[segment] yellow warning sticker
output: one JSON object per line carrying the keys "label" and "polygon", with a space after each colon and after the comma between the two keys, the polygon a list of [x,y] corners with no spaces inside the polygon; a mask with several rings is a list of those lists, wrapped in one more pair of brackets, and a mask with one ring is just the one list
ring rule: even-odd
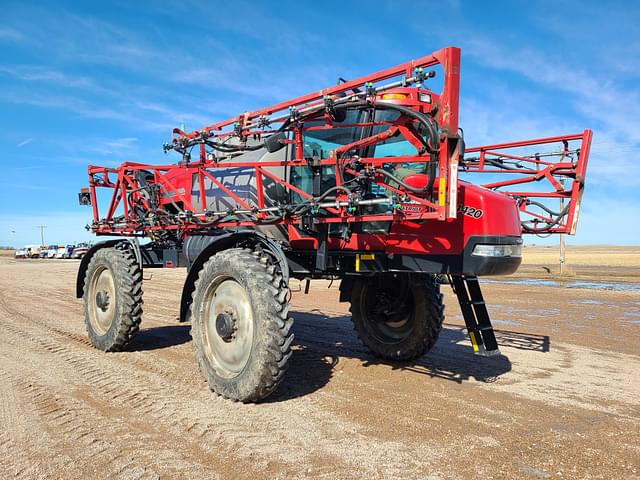
{"label": "yellow warning sticker", "polygon": [[478,344],[476,339],[475,336],[474,332],[469,332],[469,337],[470,337],[474,352],[478,352],[479,350]]}
{"label": "yellow warning sticker", "polygon": [[444,177],[440,177],[439,182],[439,189],[438,193],[439,201],[439,206],[443,206],[445,205],[446,193],[446,180]]}
{"label": "yellow warning sticker", "polygon": [[360,264],[361,260],[375,260],[375,254],[356,254],[355,265],[355,271],[358,272],[360,271]]}

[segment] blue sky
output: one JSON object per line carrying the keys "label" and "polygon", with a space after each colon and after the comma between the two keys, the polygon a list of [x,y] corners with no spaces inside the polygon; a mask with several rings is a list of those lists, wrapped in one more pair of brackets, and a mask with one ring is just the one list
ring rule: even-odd
{"label": "blue sky", "polygon": [[469,146],[594,129],[594,139],[578,233],[570,243],[640,244],[639,200],[640,168],[636,156],[640,143],[640,5],[636,2],[480,2],[466,1],[382,2],[178,2],[5,2],[0,27],[0,164],[0,245],[39,243],[38,224],[46,223],[45,242],[73,242],[90,238],[83,228],[90,218],[90,209],[77,206],[77,191],[86,184],[86,164],[115,165],[125,160],[167,164],[177,158],[164,156],[161,147],[174,127],[184,123],[190,129],[333,84],[338,76],[352,78],[454,45],[462,48],[461,122]]}

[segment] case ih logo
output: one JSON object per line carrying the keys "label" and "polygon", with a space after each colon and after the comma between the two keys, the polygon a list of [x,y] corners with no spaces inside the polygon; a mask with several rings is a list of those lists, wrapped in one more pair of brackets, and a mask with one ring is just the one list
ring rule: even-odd
{"label": "case ih logo", "polygon": [[481,218],[483,215],[483,210],[468,206],[461,205],[458,209],[458,213],[477,219]]}

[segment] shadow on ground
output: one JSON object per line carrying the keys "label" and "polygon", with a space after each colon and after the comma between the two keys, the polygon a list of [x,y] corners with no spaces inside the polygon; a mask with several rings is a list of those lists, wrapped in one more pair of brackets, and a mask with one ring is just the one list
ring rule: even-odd
{"label": "shadow on ground", "polygon": [[[310,312],[291,312],[294,318],[295,352],[284,382],[268,401],[281,401],[309,394],[328,383],[339,358],[349,358],[359,360],[365,368],[375,365],[387,365],[394,370],[400,370],[444,379],[458,383],[470,380],[485,382],[494,382],[499,376],[511,371],[511,362],[507,356],[481,357],[474,354],[464,328],[457,325],[445,324],[436,345],[428,354],[413,362],[387,362],[374,357],[359,341],[354,331],[349,317],[330,317],[317,310]],[[499,346],[541,352],[549,352],[550,344],[548,336],[501,330],[496,330]]]}
{"label": "shadow on ground", "polygon": [[156,327],[142,328],[127,347],[127,351],[143,351],[161,349],[183,344],[191,341],[190,329],[190,325],[183,325],[168,325]]}
{"label": "shadow on ground", "polygon": [[[439,378],[458,383],[471,380],[482,382],[492,382],[512,369],[508,356],[480,357],[474,354],[464,328],[457,325],[445,324],[436,345],[430,352],[414,362],[387,362],[374,357],[360,342],[353,330],[350,318],[345,316],[328,316],[319,311],[315,310],[311,312],[291,312],[294,319],[294,354],[289,364],[289,370],[283,382],[272,396],[268,397],[267,402],[283,401],[312,393],[328,383],[339,358],[357,359],[365,368],[376,365],[387,365],[392,369]],[[190,325],[165,325],[141,330],[129,346],[128,351],[145,351],[171,347],[190,342]],[[500,346],[536,352],[548,352],[551,346],[548,336],[496,329],[496,336]]]}

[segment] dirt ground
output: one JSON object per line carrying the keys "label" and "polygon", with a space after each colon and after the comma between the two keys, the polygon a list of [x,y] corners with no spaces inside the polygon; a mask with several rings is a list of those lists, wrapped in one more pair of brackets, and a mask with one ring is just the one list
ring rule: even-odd
{"label": "dirt ground", "polygon": [[[346,305],[338,303],[337,283],[318,282],[307,296],[292,282],[295,350],[285,382],[264,404],[244,405],[223,400],[210,392],[198,373],[192,352],[189,327],[176,321],[183,270],[158,270],[146,274],[144,327],[127,352],[107,354],[90,347],[84,331],[81,301],[73,298],[77,261],[17,260],[5,256],[0,259],[0,478],[328,478],[419,478],[424,479],[517,478],[640,479],[640,290],[600,290],[563,283],[489,282],[484,289],[503,355],[495,358],[475,358],[463,328],[459,309],[446,284],[447,322],[435,349],[414,364],[390,364],[378,361],[361,346],[352,329]],[[626,280],[640,282],[631,271]]]}

